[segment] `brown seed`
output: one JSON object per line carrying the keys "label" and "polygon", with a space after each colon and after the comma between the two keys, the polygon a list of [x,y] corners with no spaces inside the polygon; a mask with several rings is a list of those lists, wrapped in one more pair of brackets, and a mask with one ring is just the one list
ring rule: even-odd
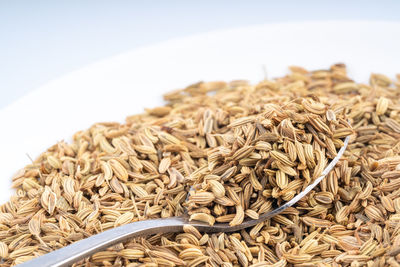
{"label": "brown seed", "polygon": [[110,159],[112,160],[109,160],[109,165],[110,165],[112,169],[114,174],[121,180],[125,182],[128,180],[128,173],[124,166],[118,161],[114,159]]}
{"label": "brown seed", "polygon": [[382,115],[386,113],[384,112],[386,112],[389,105],[389,101],[388,99],[384,97],[380,97],[378,100],[376,108],[376,114],[378,115]]}
{"label": "brown seed", "polygon": [[132,260],[137,259],[139,259],[145,257],[145,252],[137,249],[124,249],[120,251],[119,251],[118,255],[124,258]]}
{"label": "brown seed", "polygon": [[8,247],[5,243],[0,241],[0,258],[5,259],[8,257]]}
{"label": "brown seed", "polygon": [[291,161],[290,160],[288,156],[280,152],[276,151],[270,151],[271,157],[272,157],[276,160],[280,161],[282,164],[290,166],[294,166],[294,163]]}
{"label": "brown seed", "polygon": [[276,173],[276,182],[279,188],[281,189],[285,189],[288,185],[289,182],[287,174],[280,170],[279,169]]}
{"label": "brown seed", "polygon": [[161,117],[168,115],[171,111],[172,110],[171,107],[165,106],[161,106],[163,107],[157,107],[152,109],[148,109],[146,110],[149,114],[154,116]]}
{"label": "brown seed", "polygon": [[243,208],[240,204],[239,206],[236,206],[236,214],[232,221],[228,224],[231,226],[234,226],[239,225],[243,222],[245,213],[244,212]]}
{"label": "brown seed", "polygon": [[225,189],[223,185],[219,182],[215,180],[210,180],[208,181],[211,187],[212,191],[216,198],[220,198],[224,196],[225,194]]}
{"label": "brown seed", "polygon": [[160,162],[158,170],[161,173],[165,173],[170,166],[171,165],[171,161],[170,158],[163,158]]}
{"label": "brown seed", "polygon": [[53,156],[48,156],[47,159],[48,163],[54,168],[56,169],[60,169],[62,166],[62,165],[61,161],[57,158]]}
{"label": "brown seed", "polygon": [[387,196],[381,196],[380,199],[383,206],[387,211],[391,212],[395,212],[395,209],[394,204],[392,199]]}
{"label": "brown seed", "polygon": [[189,260],[197,258],[203,256],[203,254],[201,250],[197,248],[188,248],[179,253],[179,258],[180,258],[184,260]]}
{"label": "brown seed", "polygon": [[210,203],[214,200],[216,196],[212,193],[208,192],[196,192],[189,195],[189,201],[194,203],[202,205],[206,205]]}
{"label": "brown seed", "polygon": [[115,227],[126,224],[131,222],[134,216],[135,215],[131,212],[127,212],[122,215],[118,217],[114,224],[114,228]]}
{"label": "brown seed", "polygon": [[190,221],[194,220],[196,221],[200,221],[208,223],[210,225],[214,225],[215,221],[215,218],[212,216],[208,214],[204,213],[195,213],[190,216]]}
{"label": "brown seed", "polygon": [[384,221],[384,218],[382,213],[376,206],[370,205],[365,208],[365,213],[369,219],[370,218],[371,220],[380,221]]}

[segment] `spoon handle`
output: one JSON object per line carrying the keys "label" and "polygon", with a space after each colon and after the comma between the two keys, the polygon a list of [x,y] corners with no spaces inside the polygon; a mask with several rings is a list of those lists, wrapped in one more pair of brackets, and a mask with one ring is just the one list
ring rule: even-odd
{"label": "spoon handle", "polygon": [[69,266],[78,261],[95,253],[125,240],[139,236],[144,236],[158,233],[181,232],[186,221],[183,217],[171,217],[171,218],[140,221],[128,224],[108,230],[79,241],[67,246],[21,264],[17,266],[24,267],[54,267]]}

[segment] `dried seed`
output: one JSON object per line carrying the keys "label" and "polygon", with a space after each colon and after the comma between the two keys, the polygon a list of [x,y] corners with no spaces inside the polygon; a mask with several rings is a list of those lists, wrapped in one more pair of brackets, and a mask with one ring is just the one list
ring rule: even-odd
{"label": "dried seed", "polygon": [[384,221],[384,218],[382,213],[376,206],[370,205],[365,208],[365,213],[369,219],[370,218],[371,220],[380,221]]}
{"label": "dried seed", "polygon": [[114,224],[114,228],[115,227],[126,224],[131,222],[134,216],[135,215],[131,212],[127,212],[122,215],[118,217]]}
{"label": "dried seed", "polygon": [[200,221],[208,223],[210,225],[214,225],[215,221],[215,218],[212,216],[208,214],[204,213],[196,213],[191,215],[189,220],[191,221],[195,220],[196,221]]}
{"label": "dried seed", "polygon": [[124,166],[118,161],[113,159],[112,159],[108,162],[112,169],[114,174],[121,180],[125,182],[128,180],[128,173]]}
{"label": "dried seed", "polygon": [[158,170],[161,173],[165,173],[170,166],[171,165],[171,161],[170,158],[163,158],[160,162]]}
{"label": "dried seed", "polygon": [[215,180],[209,180],[208,183],[210,184],[212,191],[216,198],[220,198],[224,196],[225,194],[225,189],[223,185],[219,182]]}
{"label": "dried seed", "polygon": [[245,213],[244,212],[243,207],[239,205],[240,206],[236,206],[236,214],[232,221],[228,224],[231,226],[234,226],[239,225],[243,222]]}
{"label": "dried seed", "polygon": [[214,200],[216,196],[212,193],[208,192],[194,192],[196,193],[191,193],[189,197],[189,201],[194,203],[202,205],[206,205],[210,203]]}
{"label": "dried seed", "polygon": [[376,108],[376,113],[377,115],[381,115],[385,114],[389,105],[389,101],[388,99],[384,97],[380,97],[378,100]]}
{"label": "dried seed", "polygon": [[381,196],[380,199],[383,206],[387,211],[391,212],[395,212],[395,209],[394,204],[392,199],[387,196]]}
{"label": "dried seed", "polygon": [[120,251],[119,250],[118,255],[124,258],[132,260],[137,259],[139,259],[145,257],[145,252],[137,249],[124,249]]}
{"label": "dried seed", "polygon": [[0,258],[2,259],[6,259],[8,256],[8,251],[9,253],[8,247],[4,242],[0,242]]}

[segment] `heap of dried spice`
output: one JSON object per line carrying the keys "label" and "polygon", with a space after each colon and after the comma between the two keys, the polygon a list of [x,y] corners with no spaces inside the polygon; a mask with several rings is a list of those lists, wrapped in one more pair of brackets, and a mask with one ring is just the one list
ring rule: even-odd
{"label": "heap of dried spice", "polygon": [[[232,226],[241,224],[246,216],[256,220],[262,214],[272,210],[272,204],[280,205],[290,200],[312,181],[320,176],[327,165],[329,159],[333,159],[337,154],[337,150],[343,146],[342,138],[354,133],[343,115],[343,108],[334,104],[327,106],[316,97],[307,97],[289,98],[279,91],[267,90],[261,85],[253,88],[245,87],[253,94],[246,102],[232,103],[243,112],[230,112],[229,100],[220,100],[199,111],[202,116],[198,121],[198,132],[181,140],[187,141],[189,137],[202,139],[204,143],[200,145],[206,155],[206,162],[195,167],[193,172],[186,172],[186,181],[193,187],[187,204],[191,220],[199,220],[212,224],[216,222],[228,222]],[[228,98],[239,89],[228,89],[222,93]],[[190,118],[200,115],[189,112],[184,115]],[[247,110],[243,109],[246,104]]]}
{"label": "heap of dried spice", "polygon": [[326,70],[308,71],[299,67],[291,67],[287,76],[251,85],[244,81],[199,83],[165,95],[167,104],[127,118],[125,123],[97,123],[87,130],[76,133],[71,143],[59,142],[12,178],[16,194],[0,208],[0,266],[7,266],[23,262],[110,228],[139,220],[182,215],[187,210],[193,220],[239,224],[246,217],[253,218],[290,199],[319,175],[341,146],[345,137],[351,134],[351,140],[347,150],[332,172],[307,196],[281,214],[254,227],[234,233],[205,234],[188,225],[181,234],[162,234],[137,238],[111,247],[75,264],[74,266],[301,266],[400,266],[400,82],[394,82],[384,75],[372,74],[369,85],[356,83],[348,77],[344,64],[336,64]]}

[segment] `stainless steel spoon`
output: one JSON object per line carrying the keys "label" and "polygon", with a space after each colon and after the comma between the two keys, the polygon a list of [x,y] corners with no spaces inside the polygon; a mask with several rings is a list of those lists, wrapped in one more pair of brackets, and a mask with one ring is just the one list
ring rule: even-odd
{"label": "stainless steel spoon", "polygon": [[254,226],[259,223],[264,221],[280,213],[297,202],[311,191],[315,186],[319,184],[322,180],[334,167],[342,156],[347,147],[350,137],[348,136],[344,141],[344,145],[338,152],[336,156],[323,171],[321,175],[313,183],[309,185],[299,194],[292,199],[281,206],[267,213],[260,215],[259,219],[245,219],[242,224],[235,226],[231,226],[226,223],[217,223],[212,226],[202,222],[194,221],[189,221],[187,217],[183,216],[160,219],[147,220],[135,222],[114,228],[92,236],[88,238],[78,241],[70,245],[21,264],[17,266],[24,267],[51,267],[68,266],[84,258],[115,244],[119,243],[131,238],[146,235],[161,233],[182,232],[184,225],[192,225],[202,232],[212,233],[219,232],[232,232]]}

